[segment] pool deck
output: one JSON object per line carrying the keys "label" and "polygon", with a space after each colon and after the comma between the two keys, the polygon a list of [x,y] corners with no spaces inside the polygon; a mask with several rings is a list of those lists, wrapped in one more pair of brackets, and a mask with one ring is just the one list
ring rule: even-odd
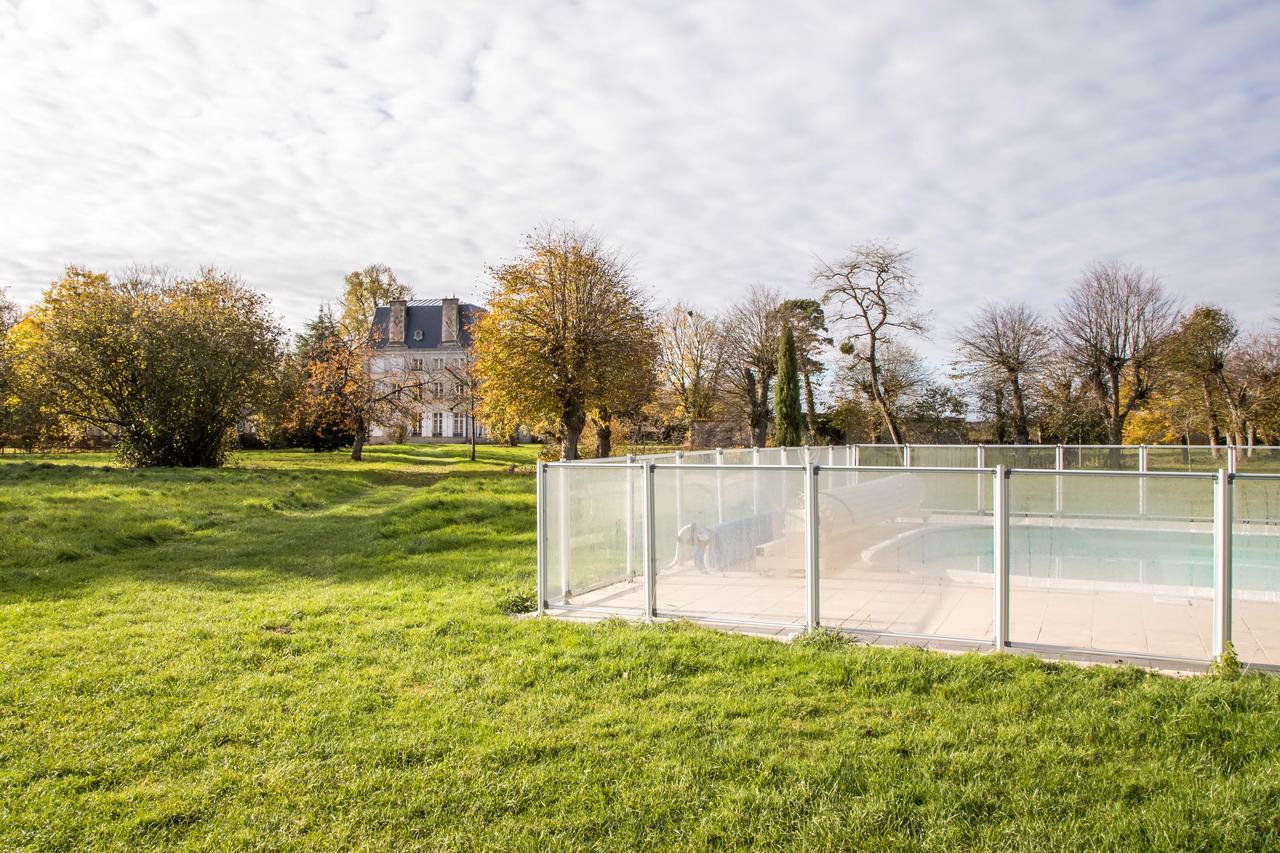
{"label": "pool deck", "polygon": [[[1170,669],[1169,657],[1203,662],[1211,658],[1212,600],[1199,591],[1151,587],[1080,588],[1067,584],[1013,577],[1010,590],[1010,643],[1035,647],[1040,656],[1074,660],[1122,660],[1159,669]],[[860,569],[855,572],[820,579],[820,621],[823,626],[850,632],[871,642],[904,643],[947,649],[992,646],[994,609],[991,579],[965,573],[930,575]],[[715,625],[786,637],[801,631],[806,623],[804,578],[797,574],[778,576],[748,572],[700,572],[689,567],[659,572],[656,609],[661,618],[688,618]],[[1233,602],[1233,643],[1244,662],[1280,666],[1280,602],[1238,599]],[[569,598],[573,608],[611,608],[642,614],[643,584],[638,580],[620,582]],[[586,610],[557,610],[553,605],[550,614],[581,617]],[[1193,671],[1199,667],[1190,663],[1174,667]]]}

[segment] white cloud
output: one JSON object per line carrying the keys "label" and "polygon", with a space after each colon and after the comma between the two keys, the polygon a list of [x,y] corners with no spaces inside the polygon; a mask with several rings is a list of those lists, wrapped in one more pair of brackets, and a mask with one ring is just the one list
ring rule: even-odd
{"label": "white cloud", "polygon": [[1280,260],[1280,5],[1060,4],[629,2],[503,4],[179,2],[19,2],[0,9],[0,280],[28,302],[70,261],[107,269],[142,260],[186,269],[208,261],[235,269],[269,293],[294,325],[334,295],[344,271],[378,260],[392,265],[424,295],[482,295],[485,266],[517,253],[521,235],[548,218],[590,225],[635,258],[639,275],[663,299],[687,298],[715,308],[758,281],[803,294],[814,255],[834,256],[862,238],[885,237],[915,249],[923,293],[945,332],[978,298],[1017,297],[1048,307],[1088,261],[1116,256],[1152,267],[1189,300],[1212,298],[1260,322],[1276,309]]}

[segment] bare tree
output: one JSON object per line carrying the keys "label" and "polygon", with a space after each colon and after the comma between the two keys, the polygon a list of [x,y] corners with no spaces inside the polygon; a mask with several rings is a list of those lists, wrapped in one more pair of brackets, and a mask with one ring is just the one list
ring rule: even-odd
{"label": "bare tree", "polygon": [[971,368],[1000,374],[1009,390],[1016,444],[1029,444],[1030,434],[1024,384],[1025,379],[1041,367],[1052,346],[1052,332],[1040,316],[1025,304],[1018,303],[1001,305],[990,302],[980,308],[968,325],[958,331],[957,336],[961,362]]}
{"label": "bare tree", "polygon": [[1221,432],[1214,390],[1220,388],[1227,394],[1228,409],[1231,408],[1230,390],[1225,376],[1228,354],[1233,348],[1239,333],[1238,325],[1229,312],[1215,306],[1201,305],[1195,307],[1182,321],[1176,332],[1171,338],[1168,353],[1169,366],[1174,373],[1199,393],[1208,427],[1210,443],[1215,446],[1220,443]]}
{"label": "bare tree", "polygon": [[1254,446],[1257,432],[1256,416],[1261,408],[1272,401],[1280,389],[1280,335],[1255,333],[1231,348],[1226,357],[1224,369],[1219,376],[1231,419],[1232,440],[1237,446],[1247,445],[1250,449]]}
{"label": "bare tree", "polygon": [[[851,346],[863,347],[862,353],[841,365],[835,377],[835,390],[840,397],[871,403],[880,415],[881,427],[871,429],[873,440],[877,442],[889,429],[889,424],[898,425],[905,411],[916,399],[916,395],[926,388],[930,379],[929,373],[918,353],[910,347],[893,340],[882,339],[879,343],[876,362],[876,376],[872,378],[871,363],[865,352],[866,341]],[[896,438],[889,432],[890,443],[901,444],[904,436],[900,431]],[[888,410],[888,418],[879,408],[881,404]]]}
{"label": "bare tree", "polygon": [[693,420],[710,416],[721,394],[726,366],[725,338],[720,322],[714,317],[677,303],[663,315],[659,326],[658,391],[667,401],[671,413],[688,431]]}
{"label": "bare tree", "polygon": [[821,262],[813,276],[814,282],[823,288],[822,302],[834,310],[830,318],[846,336],[840,350],[865,367],[868,392],[875,408],[884,420],[891,442],[902,444],[902,435],[897,416],[888,401],[881,366],[880,348],[897,332],[921,333],[927,329],[928,316],[916,308],[917,288],[910,266],[911,253],[880,243],[865,243],[854,248],[849,256],[835,264]]}
{"label": "bare tree", "polygon": [[1122,443],[1125,418],[1152,393],[1163,347],[1179,321],[1178,304],[1165,294],[1157,278],[1139,267],[1112,262],[1095,264],[1086,271],[1059,308],[1057,335],[1069,359],[1086,379],[1101,409],[1110,444]]}
{"label": "bare tree", "polygon": [[777,366],[778,341],[781,333],[779,310],[782,296],[775,290],[753,285],[745,299],[731,308],[725,319],[725,354],[726,358],[725,381],[742,408],[752,434],[753,445],[764,446],[771,417],[770,392]]}

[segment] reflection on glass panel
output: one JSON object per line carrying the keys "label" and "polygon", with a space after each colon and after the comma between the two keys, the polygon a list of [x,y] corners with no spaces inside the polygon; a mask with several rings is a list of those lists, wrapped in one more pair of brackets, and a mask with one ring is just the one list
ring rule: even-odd
{"label": "reflection on glass panel", "polygon": [[985,472],[903,471],[858,472],[857,483],[848,483],[835,472],[819,471],[819,528],[820,614],[823,625],[850,630],[933,636],[988,641],[992,638],[993,596],[993,523],[983,506],[992,476]]}
{"label": "reflection on glass panel", "polygon": [[[1137,655],[1155,655],[1203,660],[1208,656],[1212,611],[1213,479],[1148,476],[1088,476],[1014,471],[1009,480],[1010,538],[1010,636],[1013,641]],[[1210,516],[1203,517],[1204,506],[1210,506]]]}

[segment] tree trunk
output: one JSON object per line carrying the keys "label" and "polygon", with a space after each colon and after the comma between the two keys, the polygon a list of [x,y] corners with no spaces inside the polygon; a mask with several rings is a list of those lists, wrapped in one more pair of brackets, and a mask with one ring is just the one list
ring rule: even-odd
{"label": "tree trunk", "polygon": [[607,458],[611,456],[612,448],[611,440],[612,436],[611,419],[610,413],[606,411],[601,411],[598,416],[598,422],[596,431],[597,445],[597,458]]}
{"label": "tree trunk", "polygon": [[810,373],[807,369],[801,372],[807,412],[807,426],[810,443],[815,443],[818,426],[818,422],[814,395]]}
{"label": "tree trunk", "polygon": [[1216,411],[1213,404],[1210,381],[1207,376],[1202,378],[1202,390],[1210,431],[1210,444],[1217,447],[1221,442],[1221,433]]}
{"label": "tree trunk", "polygon": [[875,358],[874,350],[871,350],[868,357],[868,365],[871,381],[871,387],[873,399],[884,421],[885,426],[888,431],[891,442],[896,445],[902,444],[901,433],[897,422],[885,398],[881,387],[879,370]]}
{"label": "tree trunk", "polygon": [[562,417],[562,426],[563,430],[561,444],[563,461],[574,461],[578,459],[578,447],[581,434],[585,426],[586,416],[585,412],[581,407],[571,403],[565,407]]}
{"label": "tree trunk", "polygon": [[1008,371],[1014,419],[1015,443],[1023,445],[1030,443],[1030,435],[1023,396],[1017,371]]}
{"label": "tree trunk", "polygon": [[366,426],[363,417],[357,416],[354,420],[354,435],[352,447],[351,458],[354,461],[362,461],[362,451],[365,441]]}
{"label": "tree trunk", "polygon": [[476,461],[476,424],[474,415],[469,415],[470,456],[470,461]]}
{"label": "tree trunk", "polygon": [[1007,433],[1003,407],[1004,403],[1004,391],[1002,387],[996,387],[993,392],[994,398],[994,427],[995,443],[1002,444],[1006,443]]}

